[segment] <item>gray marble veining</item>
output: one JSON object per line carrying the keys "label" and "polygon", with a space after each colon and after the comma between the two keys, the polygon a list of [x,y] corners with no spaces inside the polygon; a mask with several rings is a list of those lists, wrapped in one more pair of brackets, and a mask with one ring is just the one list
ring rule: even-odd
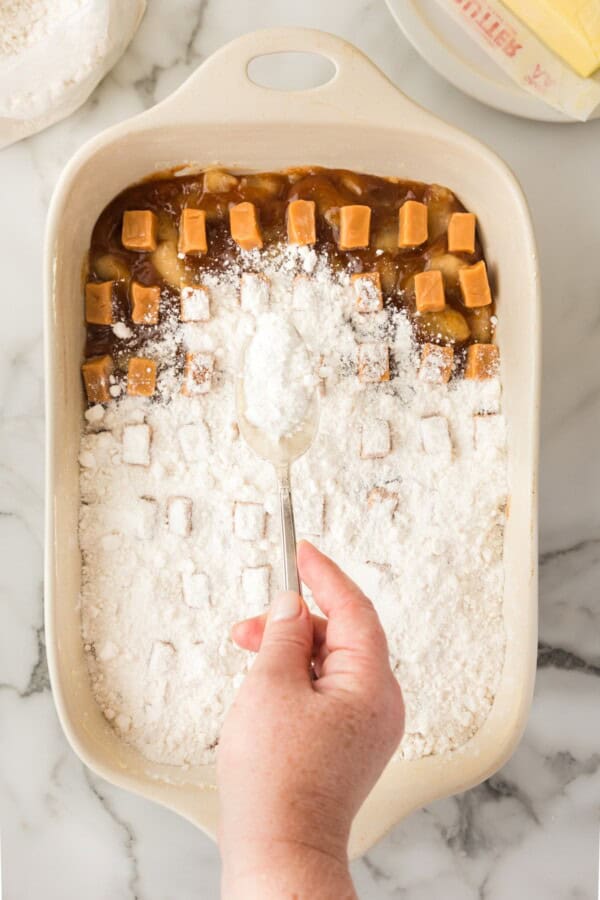
{"label": "gray marble veining", "polygon": [[343,3],[282,0],[151,0],[142,27],[122,60],[74,117],[0,154],[0,245],[2,252],[0,355],[0,802],[6,900],[72,900],[180,900],[218,897],[219,862],[215,846],[182,819],[141,799],[115,789],[87,771],[68,748],[57,721],[49,689],[42,628],[43,412],[41,247],[46,209],[56,179],[65,162],[88,137],[160,100],[178,86],[209,53],[236,34],[266,25],[301,24],[334,31],[363,48],[400,87],[430,109],[490,144],[516,170],[531,205],[540,249],[544,303],[544,388],[541,469],[541,588],[539,671],[532,715],[520,748],[501,772],[465,795],[444,800],[410,817],[353,867],[360,897],[420,900],[588,900],[596,896],[600,769],[600,268],[600,122],[564,127],[523,121],[486,108],[458,93],[428,68],[399,34],[381,0],[347,0]]}

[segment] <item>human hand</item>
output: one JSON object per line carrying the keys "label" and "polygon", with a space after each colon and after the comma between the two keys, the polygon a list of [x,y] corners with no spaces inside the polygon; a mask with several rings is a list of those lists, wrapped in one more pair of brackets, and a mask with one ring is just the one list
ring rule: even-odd
{"label": "human hand", "polygon": [[[355,897],[347,868],[346,846],[352,820],[398,744],[403,732],[404,711],[400,688],[390,669],[386,638],[373,605],[341,570],[309,543],[301,542],[298,549],[299,574],[327,619],[311,615],[299,595],[287,591],[276,597],[268,614],[236,624],[231,635],[239,645],[258,654],[226,718],[218,751],[218,775],[221,799],[220,845],[223,859],[223,885],[225,898],[308,897],[312,899]],[[311,678],[311,660],[318,678]]]}

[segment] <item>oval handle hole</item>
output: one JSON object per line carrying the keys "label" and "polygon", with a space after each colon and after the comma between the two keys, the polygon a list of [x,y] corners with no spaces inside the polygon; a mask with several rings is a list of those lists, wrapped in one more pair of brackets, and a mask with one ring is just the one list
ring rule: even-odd
{"label": "oval handle hole", "polygon": [[299,91],[313,89],[329,82],[336,75],[336,67],[330,59],[318,53],[294,51],[296,52],[276,52],[254,57],[249,63],[247,69],[248,76],[253,83],[259,86],[280,91]]}

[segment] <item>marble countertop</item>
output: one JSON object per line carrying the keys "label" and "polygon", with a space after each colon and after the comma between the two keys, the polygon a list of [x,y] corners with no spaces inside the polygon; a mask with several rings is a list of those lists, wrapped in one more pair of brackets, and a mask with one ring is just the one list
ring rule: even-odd
{"label": "marble countertop", "polygon": [[331,30],[357,44],[412,98],[488,143],[511,165],[525,188],[537,230],[543,278],[544,360],[541,467],[540,648],[535,702],[523,742],[507,766],[486,783],[464,795],[438,802],[409,818],[353,867],[360,898],[528,900],[586,900],[595,896],[600,794],[600,605],[600,193],[600,123],[564,126],[528,122],[488,109],[460,94],[429,69],[402,37],[381,0],[347,0],[343,3],[282,0],[150,0],[147,16],[123,59],[76,114],[46,132],[0,152],[0,246],[2,250],[0,357],[0,811],[4,884],[6,900],[108,900],[180,900],[218,897],[219,861],[215,846],[189,824],[165,810],[112,787],[86,770],[68,747],[57,720],[48,683],[43,636],[43,446],[42,241],[46,209],[59,171],[84,141],[111,124],[137,113],[167,95],[213,50],[242,32],[269,25],[296,24]]}

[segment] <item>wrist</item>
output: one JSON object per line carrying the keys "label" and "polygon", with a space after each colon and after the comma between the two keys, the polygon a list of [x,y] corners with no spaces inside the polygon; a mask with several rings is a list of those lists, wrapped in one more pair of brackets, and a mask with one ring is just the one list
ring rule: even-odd
{"label": "wrist", "polygon": [[222,809],[219,833],[219,846],[224,859],[247,859],[250,864],[260,864],[273,848],[283,855],[288,847],[294,854],[300,847],[345,862],[347,858],[347,846],[352,820],[338,805],[327,798],[285,798],[283,802],[278,802],[277,797],[263,798],[259,817],[253,797],[246,798],[242,795],[238,799],[234,812],[229,804]]}
{"label": "wrist", "polygon": [[334,896],[339,900],[352,900],[356,897],[349,871],[345,849],[334,853],[304,841],[264,839],[253,837],[237,844],[221,845],[223,866],[222,893],[223,900],[279,900],[284,897],[293,896],[301,900],[329,900]]}

